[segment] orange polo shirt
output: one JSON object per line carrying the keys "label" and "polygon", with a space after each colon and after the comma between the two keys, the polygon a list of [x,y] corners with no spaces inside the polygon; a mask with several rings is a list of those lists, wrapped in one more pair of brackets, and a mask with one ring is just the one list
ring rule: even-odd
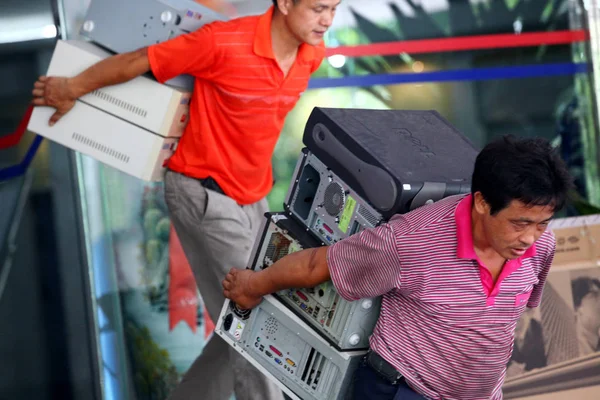
{"label": "orange polo shirt", "polygon": [[295,62],[285,78],[274,56],[271,41],[271,22],[273,11],[273,6],[265,14],[240,18],[224,22],[214,22],[206,25],[198,30],[149,47],[148,54],[152,71],[158,81],[162,83],[180,74],[188,74],[196,77],[190,108],[190,119],[176,151],[167,164],[173,170],[195,178],[212,177],[228,196],[240,204],[251,204],[265,197],[271,189],[273,181],[271,159],[287,114],[296,104],[300,96],[307,88],[310,75],[318,68],[325,54],[324,46],[301,45]]}

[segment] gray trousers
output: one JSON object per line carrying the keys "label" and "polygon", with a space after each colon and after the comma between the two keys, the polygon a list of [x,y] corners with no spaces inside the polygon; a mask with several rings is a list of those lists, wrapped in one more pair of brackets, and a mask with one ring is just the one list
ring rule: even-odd
{"label": "gray trousers", "polygon": [[[165,199],[169,210],[170,218],[192,270],[201,295],[211,319],[216,323],[225,300],[222,291],[222,281],[231,267],[245,268],[249,259],[253,244],[268,206],[265,199],[249,206],[239,206],[233,199],[214,191],[204,188],[199,181],[168,170],[165,176]],[[178,386],[170,396],[169,400],[229,400],[233,392],[238,400],[283,400],[282,391],[240,355],[217,335],[213,334],[200,355],[194,362]]]}

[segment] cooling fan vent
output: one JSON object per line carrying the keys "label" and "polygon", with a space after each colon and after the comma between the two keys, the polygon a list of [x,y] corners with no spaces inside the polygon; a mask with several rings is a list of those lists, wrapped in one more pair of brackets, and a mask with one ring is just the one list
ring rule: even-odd
{"label": "cooling fan vent", "polygon": [[345,205],[346,195],[343,187],[339,183],[335,182],[331,182],[327,187],[324,194],[324,207],[328,214],[332,216],[338,216],[342,211]]}
{"label": "cooling fan vent", "polygon": [[245,320],[249,318],[251,311],[252,310],[245,310],[238,307],[234,302],[230,302],[230,307],[235,314],[240,318],[243,320]]}

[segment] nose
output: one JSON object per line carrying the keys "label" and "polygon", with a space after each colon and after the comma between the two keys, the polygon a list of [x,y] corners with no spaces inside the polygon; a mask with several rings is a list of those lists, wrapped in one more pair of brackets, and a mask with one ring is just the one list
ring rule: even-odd
{"label": "nose", "polygon": [[519,240],[524,247],[529,247],[534,244],[534,243],[537,239],[539,236],[535,228],[533,229],[527,229],[519,238]]}
{"label": "nose", "polygon": [[329,28],[332,24],[334,15],[334,11],[331,11],[323,13],[323,15],[320,22],[323,27]]}

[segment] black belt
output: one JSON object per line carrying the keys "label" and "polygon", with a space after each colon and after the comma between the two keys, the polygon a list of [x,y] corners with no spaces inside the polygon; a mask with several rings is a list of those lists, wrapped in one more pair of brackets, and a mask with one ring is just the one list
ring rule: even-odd
{"label": "black belt", "polygon": [[[213,178],[209,176],[209,177],[200,179],[196,178],[201,184],[201,185],[207,189],[214,191],[228,197],[218,184]],[[238,206],[243,207],[242,205],[238,203]]]}
{"label": "black belt", "polygon": [[[210,176],[206,178],[194,178],[184,174],[182,175],[187,176],[190,178],[195,179],[199,181],[201,185],[207,189],[214,191],[223,195],[227,196],[215,180],[211,177]],[[273,180],[273,185],[275,185],[275,180]],[[173,171],[173,172],[178,173],[178,172]]]}
{"label": "black belt", "polygon": [[210,176],[206,178],[198,178],[170,169],[168,171],[178,174],[185,176],[185,177],[199,181],[202,186],[208,189],[219,193],[225,195],[224,191],[221,188],[215,180],[211,177]]}
{"label": "black belt", "polygon": [[198,180],[201,184],[205,188],[219,193],[225,195],[224,191],[221,188],[215,180],[211,177],[207,177],[207,178],[198,179]]}
{"label": "black belt", "polygon": [[[219,185],[218,184],[213,178],[209,176],[210,177],[199,179],[195,178],[200,182],[202,186],[208,189],[212,190],[221,194],[226,195]],[[276,182],[274,179],[273,182],[273,186],[274,186]]]}
{"label": "black belt", "polygon": [[393,366],[379,355],[371,350],[367,354],[365,358],[366,364],[370,367],[383,378],[391,384],[393,385],[397,385],[403,381],[404,377],[398,372],[394,366]]}

